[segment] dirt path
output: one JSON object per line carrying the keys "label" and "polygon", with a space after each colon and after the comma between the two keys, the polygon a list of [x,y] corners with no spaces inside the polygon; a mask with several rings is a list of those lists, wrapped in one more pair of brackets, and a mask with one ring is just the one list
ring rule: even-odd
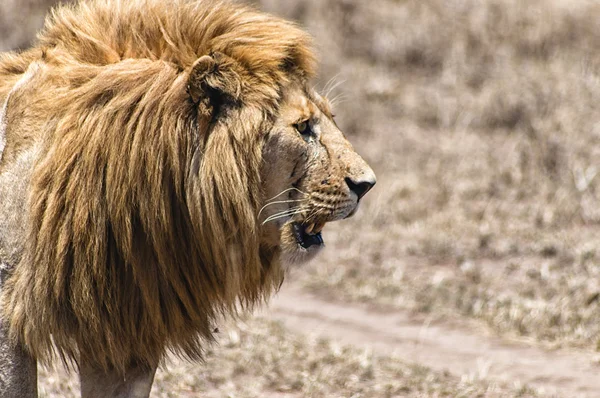
{"label": "dirt path", "polygon": [[569,397],[600,397],[600,366],[594,365],[593,354],[570,351],[550,351],[509,343],[464,329],[441,325],[429,325],[416,321],[406,312],[398,311],[382,313],[360,305],[345,305],[324,300],[292,286],[288,286],[272,299],[269,308],[265,314],[284,323],[290,330],[327,336],[335,340],[360,347],[370,347],[377,353],[386,354],[397,353],[406,361],[416,362],[437,370],[446,370],[458,376],[479,377],[512,382],[519,382],[543,389],[546,394],[558,394]]}

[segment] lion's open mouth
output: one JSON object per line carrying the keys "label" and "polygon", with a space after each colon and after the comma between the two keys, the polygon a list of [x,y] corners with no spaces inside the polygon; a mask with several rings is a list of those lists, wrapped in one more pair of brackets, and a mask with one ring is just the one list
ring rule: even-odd
{"label": "lion's open mouth", "polygon": [[324,223],[318,224],[309,224],[293,223],[292,225],[295,238],[299,245],[305,249],[315,245],[320,246],[324,244],[324,242],[321,233]]}

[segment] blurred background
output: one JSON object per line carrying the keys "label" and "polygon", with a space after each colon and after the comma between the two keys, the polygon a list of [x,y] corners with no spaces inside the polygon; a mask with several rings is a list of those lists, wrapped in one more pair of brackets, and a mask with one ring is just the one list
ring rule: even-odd
{"label": "blurred background", "polygon": [[[357,149],[378,173],[378,183],[354,218],[325,227],[326,251],[309,266],[292,271],[269,307],[240,323],[222,327],[218,344],[208,350],[205,364],[189,364],[174,359],[158,372],[153,397],[203,396],[218,397],[427,397],[600,396],[600,205],[600,126],[597,108],[600,103],[600,4],[590,0],[264,0],[252,2],[256,7],[297,21],[314,35],[322,63],[317,88],[331,90],[337,122]],[[41,25],[49,0],[0,0],[0,50],[24,48]],[[41,396],[72,396],[78,387],[76,377],[58,369],[40,371]]]}

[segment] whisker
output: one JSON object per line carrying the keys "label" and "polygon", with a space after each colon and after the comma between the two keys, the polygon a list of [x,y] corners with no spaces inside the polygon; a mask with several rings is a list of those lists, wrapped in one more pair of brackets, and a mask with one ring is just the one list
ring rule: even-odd
{"label": "whisker", "polygon": [[302,212],[302,210],[298,210],[296,211],[288,214],[284,214],[274,217],[273,216],[264,221],[261,225],[265,225],[266,223],[274,221],[281,218],[291,217]]}
{"label": "whisker", "polygon": [[270,202],[264,205],[260,210],[258,214],[258,217],[260,217],[261,213],[269,206],[276,204],[291,203],[299,202],[303,202],[308,200],[308,198],[303,198],[305,199],[290,200],[276,201]]}
{"label": "whisker", "polygon": [[308,194],[294,187],[292,187],[285,190],[273,197],[267,200],[266,202],[269,202],[290,191],[294,190],[304,195],[306,195]]}
{"label": "whisker", "polygon": [[344,94],[346,93],[342,93],[330,100],[330,103],[333,108],[334,107],[339,105],[348,99],[348,95]]}
{"label": "whisker", "polygon": [[300,209],[303,206],[296,205],[298,206],[289,207],[291,208],[285,209],[283,210],[273,214],[270,216],[269,217],[279,214],[285,213],[291,211]]}
{"label": "whisker", "polygon": [[323,88],[323,93],[327,93],[325,95],[326,98],[328,95],[331,91],[331,87],[335,84],[337,84],[336,79],[340,76],[341,72],[339,72],[336,74],[331,78],[328,81]]}
{"label": "whisker", "polygon": [[340,80],[338,81],[330,87],[328,91],[326,92],[325,97],[328,98],[329,96],[337,87],[346,82],[345,80]]}
{"label": "whisker", "polygon": [[301,206],[296,206],[276,213],[271,215],[265,219],[267,220],[273,217],[278,217],[276,216],[284,215],[290,213],[292,213],[301,209]]}
{"label": "whisker", "polygon": [[281,218],[295,215],[296,214],[300,213],[304,210],[300,207],[295,207],[297,208],[292,208],[285,211],[274,214],[270,216],[262,222],[261,226],[262,225],[266,224],[268,222]]}

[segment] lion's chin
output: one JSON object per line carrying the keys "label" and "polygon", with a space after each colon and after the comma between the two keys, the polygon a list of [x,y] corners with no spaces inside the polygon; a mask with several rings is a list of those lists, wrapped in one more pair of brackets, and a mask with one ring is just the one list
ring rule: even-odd
{"label": "lion's chin", "polygon": [[321,232],[307,231],[307,226],[296,222],[288,222],[283,227],[281,231],[281,258],[283,264],[293,266],[301,265],[313,259],[325,246]]}

